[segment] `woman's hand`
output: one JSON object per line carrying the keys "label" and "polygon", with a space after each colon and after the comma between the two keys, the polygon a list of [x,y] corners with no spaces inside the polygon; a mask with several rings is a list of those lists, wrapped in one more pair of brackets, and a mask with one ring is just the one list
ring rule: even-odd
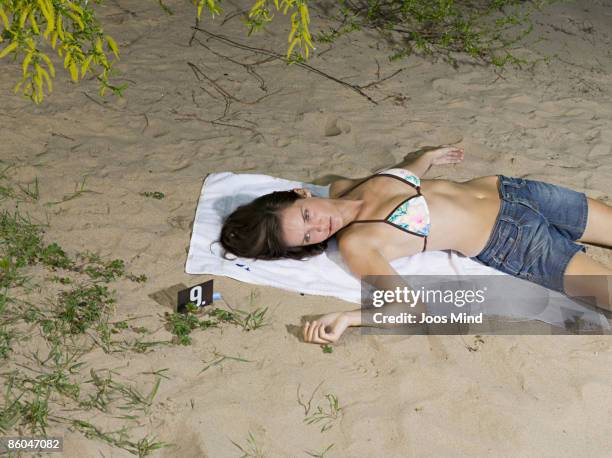
{"label": "woman's hand", "polygon": [[432,165],[453,164],[463,161],[464,156],[464,152],[463,148],[448,146],[437,147],[431,146],[424,146],[418,151],[410,153],[404,157],[403,161],[393,167],[410,169],[416,176],[423,177],[431,167]]}
{"label": "woman's hand", "polygon": [[432,165],[450,164],[462,162],[464,158],[464,149],[455,147],[448,146],[447,148],[446,146],[428,150],[424,154],[430,161]]}
{"label": "woman's hand", "polygon": [[324,315],[314,321],[305,323],[303,329],[303,337],[305,342],[319,344],[327,344],[336,342],[349,325],[349,317],[343,312],[336,312]]}

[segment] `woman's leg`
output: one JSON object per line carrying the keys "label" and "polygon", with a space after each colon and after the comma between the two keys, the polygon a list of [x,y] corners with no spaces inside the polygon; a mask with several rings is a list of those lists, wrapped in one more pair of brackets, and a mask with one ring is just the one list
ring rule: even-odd
{"label": "woman's leg", "polygon": [[586,299],[592,304],[607,310],[612,311],[612,269],[608,268],[588,256],[583,252],[577,252],[568,264],[563,278],[565,291],[567,295],[572,297],[579,296],[593,299]]}
{"label": "woman's leg", "polygon": [[584,233],[578,241],[581,242],[597,244],[597,245],[612,246],[612,206],[609,206],[595,199],[588,198],[588,213],[587,224]]}

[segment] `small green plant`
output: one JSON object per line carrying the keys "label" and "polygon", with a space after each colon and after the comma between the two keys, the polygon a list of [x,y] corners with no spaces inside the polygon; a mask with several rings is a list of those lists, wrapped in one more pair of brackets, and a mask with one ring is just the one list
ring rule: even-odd
{"label": "small green plant", "polygon": [[127,273],[125,277],[132,281],[138,283],[143,283],[147,281],[149,279],[148,278],[145,274],[135,275],[131,273]]}
{"label": "small green plant", "polygon": [[9,327],[4,325],[0,325],[0,360],[8,358],[9,354],[12,350],[12,346],[16,333],[13,329]]}
{"label": "small green plant", "polygon": [[112,327],[112,332],[114,333],[118,333],[122,330],[129,329],[129,324],[125,321],[119,321],[121,322],[112,323],[113,329]]}
{"label": "small green plant", "polygon": [[[13,198],[15,197],[14,190],[10,187],[8,187],[4,185],[0,185],[0,200],[3,200],[9,198]],[[0,179],[5,177],[2,175],[0,175]]]}
{"label": "small green plant", "polygon": [[190,345],[192,341],[190,335],[192,331],[198,328],[205,329],[216,326],[218,324],[210,320],[201,320],[196,316],[189,312],[185,314],[181,313],[170,313],[166,312],[165,315],[166,322],[169,327],[170,332],[175,335],[174,342],[180,345]]}
{"label": "small green plant", "polygon": [[64,195],[61,200],[57,201],[47,202],[43,205],[50,206],[60,204],[69,201],[82,195],[86,193],[99,194],[101,193],[91,190],[85,189],[86,176],[84,177],[79,187],[79,183],[75,183],[75,191],[71,194]]}
{"label": "small green plant", "polygon": [[9,286],[16,286],[22,284],[25,279],[18,271],[22,268],[33,264],[38,260],[43,249],[40,226],[34,224],[27,218],[23,216],[16,210],[12,215],[7,210],[3,210],[0,214],[0,288],[5,288]]}
{"label": "small green plant", "polygon": [[146,334],[150,333],[149,329],[145,327],[141,326],[130,326],[130,328],[133,332],[141,334]]}
{"label": "small green plant", "polygon": [[101,430],[94,425],[86,421],[78,419],[66,419],[70,421],[72,429],[80,431],[88,438],[95,438],[114,446],[125,450],[134,455],[141,457],[149,456],[151,452],[165,447],[174,446],[174,444],[155,441],[154,437],[150,438],[146,436],[142,439],[136,442],[130,439],[125,427],[117,431],[105,432]]}
{"label": "small green plant", "polygon": [[81,261],[80,265],[73,264],[69,268],[72,270],[87,274],[93,280],[108,283],[116,280],[120,278],[125,277],[134,282],[145,282],[148,278],[143,274],[138,276],[126,272],[125,267],[125,263],[122,259],[104,260],[98,254],[87,251],[81,253],[77,253],[76,257]]}
{"label": "small green plant", "polygon": [[[213,327],[217,327],[222,323],[228,323],[241,327],[243,331],[249,331],[254,330],[266,325],[265,321],[266,317],[267,307],[262,309],[259,308],[251,312],[236,309],[229,311],[219,308],[215,308],[211,310],[199,308],[192,302],[185,304],[186,313],[170,313],[166,312],[164,315],[169,330],[174,335],[173,342],[182,345],[190,345],[192,341],[190,336],[191,332],[198,328],[203,330]],[[211,319],[198,319],[199,314]]]}
{"label": "small green plant", "polygon": [[268,307],[263,308],[258,308],[251,312],[244,311],[239,309],[235,309],[230,312],[219,308],[215,308],[209,312],[210,316],[211,316],[222,322],[226,322],[234,324],[241,327],[245,331],[249,331],[257,329],[266,325],[266,314]]}
{"label": "small green plant", "polygon": [[218,319],[219,321],[231,323],[241,327],[245,331],[249,331],[254,330],[266,325],[265,320],[265,315],[267,311],[267,307],[261,309],[259,308],[251,312],[235,309],[230,312],[222,309],[216,308],[211,311],[210,315]]}
{"label": "small green plant", "polygon": [[142,196],[147,197],[159,200],[163,199],[165,196],[166,195],[162,192],[156,191],[150,192],[152,191],[146,191],[139,194]]}
{"label": "small green plant", "polygon": [[49,280],[53,282],[56,282],[61,284],[66,285],[73,283],[73,280],[68,277],[63,277],[55,275],[49,278]]}
{"label": "small green plant", "polygon": [[235,315],[233,312],[229,311],[219,308],[215,308],[211,310],[210,309],[209,314],[210,316],[215,318],[220,321],[225,322],[229,322],[231,323],[235,321]]}
{"label": "small green plant", "polygon": [[185,304],[185,309],[190,313],[197,313],[199,312],[199,308],[196,304],[192,302],[187,302],[189,303]]}
{"label": "small green plant", "polygon": [[144,457],[150,455],[154,451],[166,447],[174,446],[174,444],[170,444],[162,442],[158,442],[155,440],[155,436],[151,437],[146,436],[139,440],[136,444],[135,450],[134,450],[139,457]]}
{"label": "small green plant", "polygon": [[18,399],[12,400],[9,404],[5,404],[1,410],[0,408],[0,432],[5,434],[13,430],[19,423],[23,417],[24,413],[20,402],[18,397]]}
{"label": "small green plant", "polygon": [[95,408],[103,412],[108,412],[111,405],[117,401],[122,401],[118,408],[124,410],[139,410],[147,413],[157,393],[161,381],[161,377],[157,376],[153,387],[148,395],[143,395],[137,388],[118,382],[113,379],[113,375],[117,375],[115,371],[107,370],[105,375],[100,375],[98,370],[90,369],[91,378],[85,382],[93,385],[97,391],[90,393],[88,399],[80,402],[80,406],[88,409]]}
{"label": "small green plant", "polygon": [[166,368],[162,368],[164,369],[159,369],[155,371],[146,371],[141,373],[144,374],[149,374],[154,375],[161,378],[169,379],[171,378],[164,373],[170,369]]}
{"label": "small green plant", "polygon": [[36,390],[36,398],[32,400],[26,400],[23,407],[24,417],[29,424],[32,433],[41,433],[46,436],[46,428],[48,425],[48,415],[49,411],[48,400],[50,393],[47,389],[44,394],[45,398],[41,398],[41,390]]}
{"label": "small green plant", "polygon": [[324,344],[326,345],[321,345],[321,346],[323,353],[329,354],[333,352],[333,347],[330,345],[328,344]]}
{"label": "small green plant", "polygon": [[306,453],[310,456],[314,458],[325,458],[327,453],[334,445],[332,442],[324,451],[320,452],[316,452],[306,451]]}
{"label": "small green plant", "polygon": [[18,185],[21,191],[25,196],[29,198],[30,201],[34,202],[38,201],[38,200],[40,196],[39,186],[37,177],[36,177],[31,189],[30,184],[29,184],[25,187],[21,186],[23,185]]}
{"label": "small green plant", "polygon": [[176,341],[179,345],[190,345],[192,341],[191,337],[189,335],[191,331],[199,327],[199,319],[195,316],[191,314],[171,313],[165,313],[166,320],[170,328],[170,332],[175,335]]}
{"label": "small green plant", "polygon": [[257,329],[266,325],[265,319],[266,319],[265,315],[269,307],[264,308],[258,308],[252,312],[248,312],[240,310],[235,310],[235,312],[239,314],[236,323],[242,327],[244,331],[249,331]]}
{"label": "small green plant", "polygon": [[242,453],[241,458],[264,458],[265,456],[263,451],[257,443],[255,438],[251,432],[249,432],[249,436],[247,440],[247,443],[244,447],[237,443],[233,441],[231,441],[233,445],[237,447]]}
{"label": "small green plant", "polygon": [[55,269],[59,268],[66,269],[71,269],[74,267],[74,263],[67,255],[64,251],[58,244],[54,242],[47,246],[42,249],[39,256],[40,261],[46,266]]}
{"label": "small green plant", "polygon": [[123,260],[119,259],[115,259],[96,266],[87,266],[84,271],[94,280],[101,279],[105,282],[110,282],[125,275],[125,265]]}
{"label": "small green plant", "polygon": [[326,409],[318,406],[316,411],[311,415],[305,417],[304,420],[308,425],[322,423],[321,432],[325,432],[333,427],[334,422],[338,419],[342,409],[339,405],[338,398],[332,394],[328,394],[324,397],[328,400],[328,408]]}
{"label": "small green plant", "polygon": [[49,332],[55,331],[65,334],[81,334],[94,325],[98,325],[103,324],[110,311],[110,307],[115,301],[107,287],[99,285],[94,285],[89,287],[78,287],[66,292],[60,292],[56,316],[57,319],[47,319],[43,324],[43,330]]}
{"label": "small green plant", "polygon": [[[23,267],[39,263],[53,270],[62,269],[86,274],[92,279],[96,281],[110,282],[124,276],[133,282],[144,282],[148,278],[143,274],[138,276],[126,272],[124,261],[119,259],[107,261],[102,260],[99,255],[90,252],[78,253],[76,257],[82,261],[79,265],[55,242],[48,245],[44,244],[42,238],[43,233],[42,226],[33,223],[17,211],[12,214],[4,209],[0,214],[0,288],[21,285],[26,278],[18,273]],[[69,278],[56,280],[63,284],[68,284],[72,282]]]}
{"label": "small green plant", "polygon": [[206,371],[211,367],[220,365],[227,360],[231,360],[241,362],[254,362],[243,358],[225,355],[218,353],[215,350],[214,355],[217,359],[212,362],[208,364],[201,370],[199,374]]}
{"label": "small green plant", "polygon": [[34,183],[23,185],[18,183],[17,185],[19,192],[15,189],[14,184],[11,179],[7,176],[7,172],[14,166],[7,166],[4,170],[0,171],[0,181],[6,181],[6,184],[0,184],[0,201],[9,198],[14,199],[18,202],[34,202],[38,201],[40,194],[38,178],[36,176]]}
{"label": "small green plant", "polygon": [[137,338],[131,341],[125,340],[121,342],[117,343],[118,351],[132,351],[138,353],[146,353],[159,346],[165,346],[170,344],[172,342],[166,341],[145,341],[144,338]]}

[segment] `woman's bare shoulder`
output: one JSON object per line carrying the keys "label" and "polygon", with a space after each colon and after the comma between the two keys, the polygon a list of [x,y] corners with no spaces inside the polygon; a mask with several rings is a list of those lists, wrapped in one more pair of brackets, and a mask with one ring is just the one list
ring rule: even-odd
{"label": "woman's bare shoulder", "polygon": [[381,253],[377,244],[372,237],[366,237],[359,231],[344,235],[344,236],[338,240],[339,249],[342,255],[344,261],[353,274],[360,276],[363,275],[382,275],[395,274],[388,262]]}
{"label": "woman's bare shoulder", "polygon": [[373,228],[361,228],[353,226],[342,230],[336,237],[337,239],[338,247],[343,256],[357,256],[362,255],[364,251],[371,249],[378,249],[379,245],[377,237],[373,236],[370,230]]}
{"label": "woman's bare shoulder", "polygon": [[354,179],[343,178],[339,178],[331,183],[329,191],[329,198],[336,198],[341,195],[349,189],[364,180],[364,178]]}

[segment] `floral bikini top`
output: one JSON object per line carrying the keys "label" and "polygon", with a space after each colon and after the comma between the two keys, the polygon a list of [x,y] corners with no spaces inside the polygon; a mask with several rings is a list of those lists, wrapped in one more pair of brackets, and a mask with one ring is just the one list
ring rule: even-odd
{"label": "floral bikini top", "polygon": [[376,223],[380,222],[389,224],[403,231],[424,238],[423,252],[426,250],[427,240],[430,230],[430,218],[428,206],[425,197],[421,194],[420,187],[420,179],[413,173],[407,169],[394,168],[374,174],[340,194],[338,197],[342,197],[370,179],[377,176],[388,176],[399,180],[411,186],[416,189],[417,194],[406,199],[394,208],[385,219],[359,220],[353,221],[344,227],[347,227],[354,223]]}

